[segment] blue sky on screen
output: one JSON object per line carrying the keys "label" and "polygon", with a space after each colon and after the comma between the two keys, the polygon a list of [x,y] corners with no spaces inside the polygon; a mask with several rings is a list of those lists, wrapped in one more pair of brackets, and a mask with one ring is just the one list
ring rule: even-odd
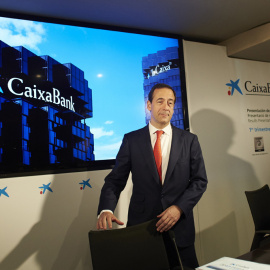
{"label": "blue sky on screen", "polygon": [[142,57],[173,46],[178,46],[178,40],[175,39],[94,29],[37,22],[0,18],[0,39],[11,46],[23,46],[38,55],[48,55],[61,63],[71,63],[84,71],[84,76],[93,92],[93,118],[87,119],[87,124],[94,135],[95,150],[96,160],[107,159],[114,159],[120,146],[124,134],[133,130],[143,127],[145,124],[145,116],[143,86]]}

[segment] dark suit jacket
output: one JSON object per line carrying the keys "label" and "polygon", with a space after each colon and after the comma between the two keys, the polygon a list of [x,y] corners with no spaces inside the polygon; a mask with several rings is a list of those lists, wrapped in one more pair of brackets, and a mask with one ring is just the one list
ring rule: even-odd
{"label": "dark suit jacket", "polygon": [[108,209],[114,211],[118,201],[121,192],[125,186],[130,172],[132,173],[133,191],[129,207],[127,226],[139,224],[154,218],[164,210],[173,205],[177,205],[183,210],[183,214],[173,229],[175,233],[177,245],[181,247],[187,246],[194,243],[195,234],[193,214],[192,210],[201,197],[207,186],[207,180],[204,163],[199,143],[196,135],[172,126],[172,142],[169,162],[166,175],[163,186],[160,185],[159,177],[155,163],[148,126],[125,135],[117,157],[115,166],[106,178],[101,193],[98,214],[101,210]]}

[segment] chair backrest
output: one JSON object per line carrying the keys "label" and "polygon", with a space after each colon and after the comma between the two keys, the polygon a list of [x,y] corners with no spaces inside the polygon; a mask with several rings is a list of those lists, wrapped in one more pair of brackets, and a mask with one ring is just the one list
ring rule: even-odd
{"label": "chair backrest", "polygon": [[[171,269],[162,234],[156,231],[156,220],[151,220],[151,221],[134,226],[126,227],[128,228],[110,230],[94,231],[90,231],[89,234],[90,247],[92,260],[93,270],[107,270],[112,269],[123,270],[167,270]],[[181,263],[173,269],[181,269]]]}
{"label": "chair backrest", "polygon": [[245,191],[245,192],[249,205],[253,219],[256,231],[261,230],[270,230],[270,192],[269,187],[268,185],[264,185],[263,187],[257,190],[251,191]]}

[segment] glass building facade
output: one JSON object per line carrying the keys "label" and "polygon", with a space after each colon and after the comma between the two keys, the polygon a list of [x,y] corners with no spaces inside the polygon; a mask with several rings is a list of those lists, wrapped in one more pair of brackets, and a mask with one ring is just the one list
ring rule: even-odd
{"label": "glass building facade", "polygon": [[153,86],[158,83],[164,83],[169,85],[175,90],[176,94],[176,101],[174,109],[174,113],[170,123],[179,128],[184,129],[184,121],[182,105],[181,86],[180,77],[179,60],[178,47],[170,47],[156,53],[145,56],[142,60],[142,66],[144,77],[144,81],[143,85],[144,91],[145,109],[146,119],[146,123],[148,123],[150,119],[150,114],[146,106],[148,98],[148,94]]}
{"label": "glass building facade", "polygon": [[92,117],[92,91],[88,86],[88,82],[84,77],[84,72],[72,64],[61,64],[49,56],[38,56],[23,47],[12,47],[0,41],[0,167],[1,171],[19,171],[23,169],[45,169],[57,166],[72,166],[94,160],[94,139],[89,127],[85,123],[85,119]]}

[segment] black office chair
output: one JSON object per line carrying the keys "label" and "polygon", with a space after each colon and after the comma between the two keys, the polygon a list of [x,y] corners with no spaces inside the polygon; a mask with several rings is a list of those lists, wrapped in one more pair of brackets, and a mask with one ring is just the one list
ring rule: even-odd
{"label": "black office chair", "polygon": [[90,231],[89,234],[90,247],[92,260],[93,270],[108,270],[110,269],[121,270],[183,270],[181,262],[175,242],[173,232],[167,233],[160,233],[156,231],[156,225],[157,220],[151,220],[151,221],[134,226],[121,229],[94,231]]}
{"label": "black office chair", "polygon": [[270,192],[269,187],[268,185],[264,185],[263,187],[257,190],[251,191],[245,191],[245,192],[249,205],[253,219],[255,227],[255,232],[251,248],[251,251],[259,247],[270,240],[270,235],[269,237],[270,231]]}

